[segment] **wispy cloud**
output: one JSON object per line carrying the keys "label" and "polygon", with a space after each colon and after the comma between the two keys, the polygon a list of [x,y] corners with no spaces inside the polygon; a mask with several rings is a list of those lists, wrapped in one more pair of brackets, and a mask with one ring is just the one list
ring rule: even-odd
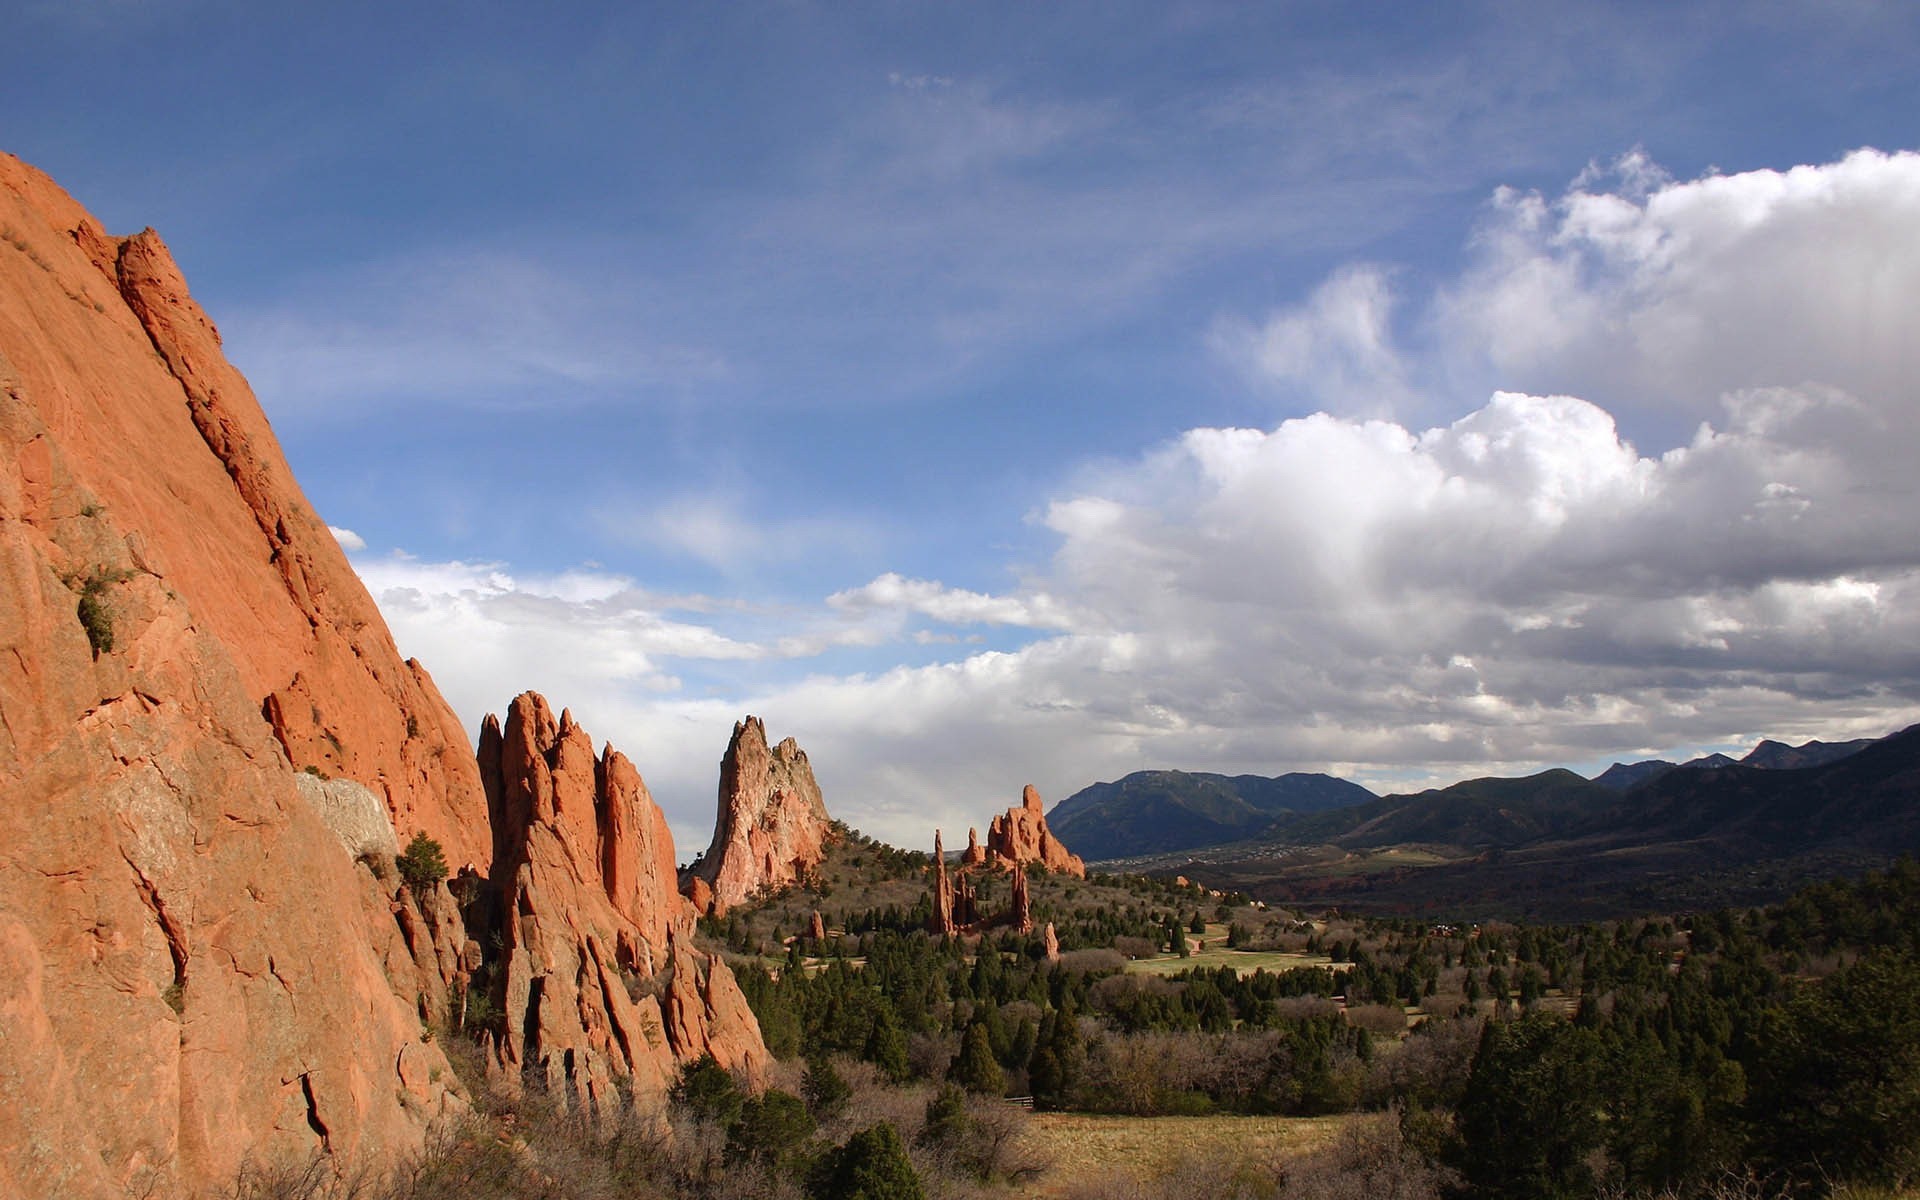
{"label": "wispy cloud", "polygon": [[322,422],[358,420],[370,409],[422,403],[444,408],[552,409],[586,407],[611,400],[627,406],[650,395],[674,399],[694,386],[712,386],[728,377],[726,358],[711,347],[648,338],[646,330],[659,328],[641,280],[560,266],[524,251],[486,254],[418,253],[304,278],[289,297],[226,320],[228,344],[275,416]]}

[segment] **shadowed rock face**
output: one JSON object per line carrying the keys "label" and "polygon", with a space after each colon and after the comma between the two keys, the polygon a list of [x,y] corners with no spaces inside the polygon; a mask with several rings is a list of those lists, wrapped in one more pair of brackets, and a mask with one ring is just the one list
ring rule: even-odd
{"label": "shadowed rock face", "polygon": [[660,1095],[680,1064],[710,1052],[720,1063],[758,1077],[770,1061],[755,1020],[725,963],[692,947],[693,907],[676,892],[674,847],[665,819],[630,760],[609,746],[596,757],[591,738],[564,710],[556,720],[545,699],[529,691],[513,701],[504,726],[490,715],[482,726],[479,756],[495,832],[494,886],[500,905],[501,954],[495,979],[505,1024],[494,1046],[494,1062],[510,1085],[531,1074],[553,1093],[570,1095],[587,1111],[606,1111],[617,1101],[617,1080],[628,1080],[636,1093]]}
{"label": "shadowed rock face", "polygon": [[[462,1107],[440,1049],[423,1041],[419,998],[446,989],[429,915],[414,910],[411,945],[393,891],[354,855],[392,844],[388,815],[485,860],[484,810],[462,737],[424,676],[399,660],[368,597],[293,483],[261,414],[154,234],[112,240],[50,180],[0,155],[0,797],[0,1196],[196,1195],[231,1180],[245,1157],[302,1159],[322,1148],[350,1161],[384,1161],[420,1148],[430,1122]],[[307,798],[295,776],[306,763],[365,786]]]}
{"label": "shadowed rock face", "polygon": [[1085,867],[1081,859],[1067,850],[1048,829],[1040,797],[1033,785],[1027,785],[1023,791],[1022,804],[994,818],[990,826],[986,850],[987,862],[1006,867],[1029,863],[1039,863],[1051,870],[1085,878]]}
{"label": "shadowed rock face", "polygon": [[[721,766],[718,811],[713,841],[687,880],[688,895],[705,899],[709,888],[712,901],[702,910],[719,914],[762,891],[794,884],[823,859],[830,834],[829,817],[806,755],[791,737],[770,749],[762,721],[752,715],[737,724]],[[706,885],[696,892],[696,881]]]}

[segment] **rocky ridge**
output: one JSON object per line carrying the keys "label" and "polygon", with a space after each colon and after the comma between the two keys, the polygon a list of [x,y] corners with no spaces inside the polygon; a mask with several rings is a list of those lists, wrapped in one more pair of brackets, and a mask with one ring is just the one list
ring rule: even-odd
{"label": "rocky ridge", "polygon": [[693,947],[694,911],[677,892],[673,843],[665,819],[630,760],[609,745],[597,756],[587,733],[564,710],[557,720],[543,697],[529,691],[514,699],[504,725],[490,715],[482,725],[479,755],[495,834],[494,893],[499,901],[500,958],[491,983],[502,1027],[490,1042],[494,1067],[511,1087],[529,1074],[541,1080],[550,1094],[568,1094],[589,1111],[608,1112],[617,1101],[616,1081],[624,1079],[640,1094],[664,1093],[679,1064],[710,1053],[722,1064],[758,1076],[769,1061],[756,1021],[725,963]]}
{"label": "rocky ridge", "polygon": [[[250,395],[221,375],[213,332],[186,296],[157,236],[112,240],[42,174],[0,157],[0,646],[0,886],[0,1194],[111,1197],[188,1194],[231,1179],[247,1158],[300,1160],[319,1150],[352,1161],[387,1161],[419,1149],[430,1126],[464,1107],[439,1048],[424,1040],[418,1000],[458,970],[457,954],[413,953],[391,890],[358,856],[392,838],[392,811],[456,836],[465,826],[429,683],[399,662],[339,661],[378,653],[385,627],[348,628],[359,584],[293,488]],[[337,680],[366,719],[331,724],[367,785],[310,798],[287,744],[262,712],[306,668],[308,678]]]}

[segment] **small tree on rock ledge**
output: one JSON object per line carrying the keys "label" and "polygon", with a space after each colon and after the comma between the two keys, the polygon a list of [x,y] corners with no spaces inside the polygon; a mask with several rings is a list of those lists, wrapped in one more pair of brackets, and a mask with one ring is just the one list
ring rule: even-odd
{"label": "small tree on rock ledge", "polygon": [[417,899],[424,900],[425,895],[447,877],[448,871],[440,844],[422,832],[416,832],[403,853],[395,860],[403,881],[414,893]]}

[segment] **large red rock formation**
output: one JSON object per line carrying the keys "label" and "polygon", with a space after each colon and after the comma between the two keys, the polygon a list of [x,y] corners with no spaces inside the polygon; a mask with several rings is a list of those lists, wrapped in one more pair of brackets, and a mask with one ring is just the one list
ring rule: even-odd
{"label": "large red rock formation", "polygon": [[676,892],[674,847],[666,822],[629,759],[609,746],[596,756],[590,736],[564,710],[557,720],[544,699],[530,691],[513,700],[504,727],[490,714],[482,726],[479,756],[495,832],[494,885],[502,903],[500,960],[494,983],[504,1016],[495,1054],[510,1083],[532,1073],[554,1094],[570,1094],[588,1111],[607,1111],[623,1078],[640,1094],[662,1094],[680,1063],[710,1052],[721,1064],[758,1075],[770,1061],[756,1021],[725,962],[693,948],[693,907]]}
{"label": "large red rock formation", "polygon": [[990,826],[986,851],[989,862],[1008,867],[1018,864],[1038,863],[1051,870],[1085,878],[1085,865],[1079,857],[1070,853],[1052,834],[1047,826],[1039,793],[1031,784],[1023,790],[1022,804],[994,818]]}
{"label": "large red rock formation", "polygon": [[[111,240],[63,191],[17,160],[0,155],[0,648],[0,1120],[0,1196],[200,1195],[231,1182],[243,1159],[303,1161],[320,1149],[353,1163],[382,1163],[420,1148],[431,1123],[461,1107],[445,1057],[424,1035],[420,1000],[460,972],[458,938],[430,945],[445,908],[430,898],[410,944],[391,887],[374,872],[393,840],[389,814],[482,862],[487,854],[478,778],[457,728],[422,673],[399,660],[369,599],[293,483],[263,418],[154,234]],[[316,790],[297,770],[306,764],[346,779]]]}
{"label": "large red rock formation", "polygon": [[[465,732],[416,661],[402,661],[375,606],[325,525],[304,498],[246,381],[224,358],[217,329],[193,300],[163,241],[152,231],[114,239],[47,177],[8,155],[0,155],[0,341],[17,386],[83,483],[106,528],[137,536],[128,565],[184,600],[193,629],[225,647],[241,691],[266,718],[292,764],[356,780],[380,795],[403,837],[422,829],[441,842],[451,862],[485,865],[488,848],[479,784]],[[20,467],[45,487],[47,447],[28,445]]]}
{"label": "large red rock formation", "polygon": [[721,766],[716,826],[711,845],[688,875],[688,896],[695,895],[696,879],[711,888],[711,904],[703,910],[718,914],[764,891],[799,883],[823,858],[831,834],[829,817],[806,755],[791,737],[770,749],[762,721],[752,715],[736,725]]}

